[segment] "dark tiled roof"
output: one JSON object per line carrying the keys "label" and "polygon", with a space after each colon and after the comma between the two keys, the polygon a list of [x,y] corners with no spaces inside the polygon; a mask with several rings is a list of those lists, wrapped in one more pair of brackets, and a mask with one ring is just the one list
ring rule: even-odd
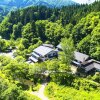
{"label": "dark tiled roof", "polygon": [[78,52],[75,51],[74,54],[75,60],[80,61],[78,62],[83,62],[87,60],[89,57],[88,55]]}
{"label": "dark tiled roof", "polygon": [[54,50],[55,49],[45,46],[42,45],[37,48],[35,49],[34,50],[33,52],[35,52],[42,56],[44,56],[48,54],[50,52]]}

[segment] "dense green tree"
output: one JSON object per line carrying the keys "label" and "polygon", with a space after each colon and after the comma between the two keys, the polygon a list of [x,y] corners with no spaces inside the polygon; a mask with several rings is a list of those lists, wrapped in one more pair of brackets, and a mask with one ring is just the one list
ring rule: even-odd
{"label": "dense green tree", "polygon": [[16,62],[17,61],[13,61],[11,62],[6,66],[5,66],[3,70],[6,70],[3,72],[5,72],[7,76],[12,78],[15,79],[24,79],[26,77],[27,73],[28,69],[27,71],[28,67],[27,64],[24,64]]}
{"label": "dense green tree", "polygon": [[47,37],[46,38],[45,31],[45,27],[48,22],[47,20],[38,20],[40,21],[36,21],[36,32],[38,37],[43,41],[45,41]]}
{"label": "dense green tree", "polygon": [[5,76],[0,70],[0,100],[41,100],[39,98],[35,96],[30,94],[30,92],[23,91],[21,87],[19,87],[15,84],[7,79],[7,77],[5,77]]}
{"label": "dense green tree", "polygon": [[13,30],[12,34],[14,35],[13,39],[17,39],[17,38],[21,37],[22,24],[22,23],[19,22],[16,26],[16,24],[13,25]]}
{"label": "dense green tree", "polygon": [[96,74],[92,77],[92,81],[93,80],[96,82],[100,83],[100,73],[99,72],[95,73]]}
{"label": "dense green tree", "polygon": [[10,19],[7,17],[5,17],[5,18],[0,25],[0,35],[4,38],[9,39],[10,37],[10,36],[12,29],[12,22],[11,24],[8,20]]}
{"label": "dense green tree", "polygon": [[47,63],[47,68],[49,71],[53,71],[58,72],[59,71],[59,67],[60,61],[59,63],[57,59],[55,59],[50,61],[49,60],[45,63]]}
{"label": "dense green tree", "polygon": [[86,37],[81,40],[77,46],[77,49],[81,52],[87,54],[89,54],[90,49],[90,45],[91,35],[87,35]]}
{"label": "dense green tree", "polygon": [[82,18],[77,25],[74,26],[72,33],[73,33],[74,41],[75,43],[79,43],[80,41],[81,40],[88,35],[92,33],[93,29],[97,26],[99,22],[99,18],[100,14],[99,12],[97,13],[93,12],[95,13],[92,13],[86,16],[86,18]]}
{"label": "dense green tree", "polygon": [[34,36],[32,31],[32,27],[31,23],[27,23],[23,28],[22,33],[22,38],[28,39],[30,42],[33,37],[34,39],[33,35]]}
{"label": "dense green tree", "polygon": [[90,55],[95,58],[99,60],[100,60],[100,24],[98,24],[97,27],[95,27],[92,33],[92,35],[90,43],[91,44],[90,47]]}
{"label": "dense green tree", "polygon": [[65,33],[63,34],[65,38],[66,37],[67,38],[72,37],[72,33],[71,35],[73,28],[73,24],[69,23],[70,24],[66,25],[65,29]]}
{"label": "dense green tree", "polygon": [[74,77],[71,73],[63,72],[58,72],[54,73],[51,73],[50,76],[52,80],[50,80],[58,84],[63,85],[71,86],[72,83],[74,79]]}
{"label": "dense green tree", "polygon": [[9,41],[2,39],[0,39],[0,51],[4,51],[8,49],[10,47],[9,42]]}
{"label": "dense green tree", "polygon": [[65,35],[65,31],[63,27],[57,23],[54,23],[50,22],[46,25],[46,29],[45,33],[47,37],[47,39],[55,45],[57,45],[60,41],[63,36],[64,33]]}
{"label": "dense green tree", "polygon": [[68,66],[70,66],[70,64],[74,57],[74,50],[75,50],[73,42],[71,38],[63,38],[61,41],[62,52],[60,52],[60,58],[59,59]]}
{"label": "dense green tree", "polygon": [[83,90],[77,90],[73,88],[68,87],[64,85],[59,85],[53,82],[52,82],[50,83],[46,86],[45,92],[50,99],[59,100],[70,100],[68,99],[72,100],[75,99],[76,100],[80,100],[78,99],[85,100],[83,99],[88,100],[90,99],[91,100],[98,100],[99,99],[100,91],[94,91],[96,90],[88,92]]}

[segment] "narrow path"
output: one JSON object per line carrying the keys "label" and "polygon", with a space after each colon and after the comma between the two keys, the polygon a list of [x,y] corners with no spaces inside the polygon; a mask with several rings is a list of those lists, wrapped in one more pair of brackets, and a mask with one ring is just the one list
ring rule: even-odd
{"label": "narrow path", "polygon": [[49,100],[44,94],[44,90],[46,86],[47,83],[44,83],[40,86],[42,87],[38,90],[40,91],[32,92],[30,93],[33,94],[40,98],[42,100]]}

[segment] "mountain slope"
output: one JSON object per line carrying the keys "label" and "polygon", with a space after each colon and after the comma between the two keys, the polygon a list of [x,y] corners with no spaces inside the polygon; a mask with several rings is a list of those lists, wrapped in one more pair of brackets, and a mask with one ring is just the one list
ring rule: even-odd
{"label": "mountain slope", "polygon": [[4,0],[0,1],[0,22],[2,20],[3,16],[7,14],[9,11],[14,10],[18,8],[22,8],[30,6],[34,5],[32,6],[38,6],[36,5],[43,6],[41,5],[46,6],[51,8],[54,7],[59,7],[71,5],[76,4],[78,3],[76,3],[71,0]]}
{"label": "mountain slope", "polygon": [[20,7],[24,7],[32,5],[43,5],[51,7],[58,7],[70,5],[76,4],[74,1],[70,0],[21,0],[23,1],[17,0],[4,0],[1,2],[0,0],[0,5],[4,5],[14,7],[12,6],[19,8]]}

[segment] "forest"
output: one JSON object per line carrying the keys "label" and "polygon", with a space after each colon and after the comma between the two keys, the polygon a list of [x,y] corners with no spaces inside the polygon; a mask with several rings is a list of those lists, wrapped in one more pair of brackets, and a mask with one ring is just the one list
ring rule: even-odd
{"label": "forest", "polygon": [[[34,95],[30,94],[30,91],[33,91],[38,90],[39,85],[46,79],[46,77],[43,73],[47,71],[51,72],[49,76],[50,76],[50,81],[46,87],[45,90],[45,95],[51,100],[81,100],[79,99],[86,100],[99,100],[100,92],[100,73],[98,72],[94,74],[90,75],[81,76],[72,74],[70,68],[71,64],[70,63],[73,58],[73,54],[74,50],[84,53],[88,55],[92,58],[96,60],[100,61],[100,6],[100,1],[97,1],[92,4],[77,5],[67,6],[60,8],[50,8],[43,6],[34,6],[23,9],[20,9],[16,11],[12,11],[6,16],[2,20],[0,24],[0,52],[6,52],[8,48],[16,49],[16,52],[14,52],[14,59],[8,58],[10,57],[0,56],[0,100],[40,100],[40,98],[39,98]],[[33,50],[34,49],[44,43],[52,44],[56,46],[60,43],[62,43],[64,47],[64,51],[63,51],[58,59],[56,58],[52,60],[48,60],[44,62],[39,63],[31,64],[26,63],[27,60],[30,54]],[[26,84],[28,83],[25,81],[29,81],[30,84]],[[63,70],[66,73],[62,73]],[[66,50],[70,51],[68,53]],[[53,73],[56,72],[58,73]]]}

